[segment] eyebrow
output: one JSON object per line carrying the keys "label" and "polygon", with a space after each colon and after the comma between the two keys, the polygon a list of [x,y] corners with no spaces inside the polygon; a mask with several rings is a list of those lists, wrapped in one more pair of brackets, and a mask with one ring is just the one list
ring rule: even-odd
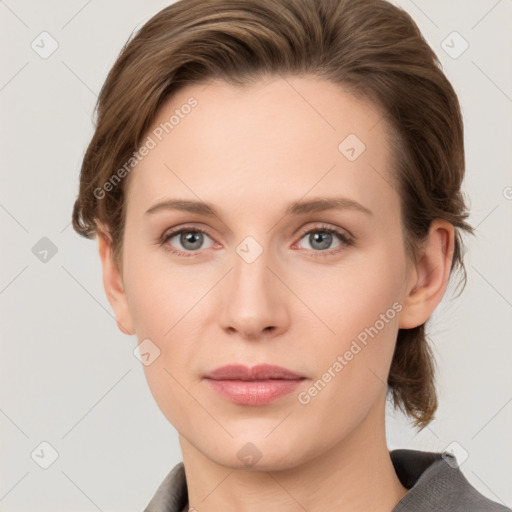
{"label": "eyebrow", "polygon": [[[291,203],[285,210],[285,215],[301,215],[335,209],[342,210],[347,209],[361,212],[367,215],[373,216],[373,212],[359,203],[351,199],[343,197],[318,197],[307,200],[304,200]],[[155,204],[146,211],[145,215],[152,214],[162,210],[175,210],[188,212],[211,217],[215,216],[219,218],[219,213],[213,205],[206,202],[181,199],[168,199]]]}

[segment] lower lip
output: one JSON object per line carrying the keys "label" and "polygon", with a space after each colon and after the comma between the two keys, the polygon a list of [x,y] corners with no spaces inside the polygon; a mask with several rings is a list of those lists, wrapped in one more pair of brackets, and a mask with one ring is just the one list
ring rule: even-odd
{"label": "lower lip", "polygon": [[225,380],[221,380],[205,379],[212,388],[212,389],[232,402],[237,404],[244,405],[256,406],[268,404],[293,391],[304,379],[291,380],[277,379],[273,379],[257,381]]}

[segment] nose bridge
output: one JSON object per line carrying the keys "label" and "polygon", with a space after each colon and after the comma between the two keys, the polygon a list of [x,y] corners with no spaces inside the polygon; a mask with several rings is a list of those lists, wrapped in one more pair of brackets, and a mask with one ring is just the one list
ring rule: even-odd
{"label": "nose bridge", "polygon": [[235,249],[235,253],[232,258],[233,268],[229,278],[228,295],[222,315],[222,322],[225,328],[232,328],[247,336],[255,336],[268,327],[281,328],[285,319],[283,315],[286,310],[283,300],[282,291],[277,288],[281,285],[274,274],[268,267],[273,267],[271,251],[252,236],[247,236]]}
{"label": "nose bridge", "polygon": [[254,294],[253,300],[268,300],[272,286],[271,279],[272,273],[268,268],[271,264],[272,257],[267,242],[265,246],[249,234],[235,249],[236,253],[233,258],[234,269],[232,274],[233,286],[235,294],[243,294],[240,298],[246,301],[250,297],[242,297],[246,294]]}

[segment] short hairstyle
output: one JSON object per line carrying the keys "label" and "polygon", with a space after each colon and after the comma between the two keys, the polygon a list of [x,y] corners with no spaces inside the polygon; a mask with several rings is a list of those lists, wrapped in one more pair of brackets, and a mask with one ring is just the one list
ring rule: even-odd
{"label": "short hairstyle", "polygon": [[[443,219],[454,225],[455,241],[450,277],[455,269],[462,271],[465,288],[467,277],[463,260],[461,230],[473,234],[473,229],[466,221],[468,216],[461,187],[465,170],[463,123],[457,95],[442,71],[440,62],[408,12],[383,0],[179,0],[157,13],[128,39],[106,79],[97,101],[95,131],[83,158],[78,194],[72,214],[73,228],[84,237],[93,238],[97,232],[99,220],[107,226],[116,265],[121,268],[127,192],[131,173],[112,185],[112,177],[133,158],[164,100],[185,86],[220,79],[237,86],[251,85],[264,76],[287,75],[318,77],[339,85],[359,99],[371,102],[383,114],[388,136],[393,148],[390,166],[400,199],[402,229],[407,256],[415,261],[434,219]],[[438,405],[435,385],[435,362],[423,324],[414,328],[399,330],[387,383],[395,407],[406,413],[421,431],[433,418]]]}

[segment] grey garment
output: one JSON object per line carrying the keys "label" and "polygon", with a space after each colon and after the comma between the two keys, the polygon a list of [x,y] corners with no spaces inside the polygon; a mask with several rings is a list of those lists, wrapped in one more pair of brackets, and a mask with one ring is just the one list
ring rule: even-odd
{"label": "grey garment", "polygon": [[410,490],[407,493],[394,508],[392,512],[426,511],[447,512],[511,512],[512,510],[487,498],[472,486],[461,471],[454,456],[449,453],[428,452],[405,449],[398,449],[390,452],[391,459],[397,474],[403,486]]}
{"label": "grey garment", "polygon": [[[449,453],[428,452],[408,449],[397,449],[390,452],[390,456],[396,473],[402,484],[409,490],[391,512],[512,512],[512,510],[487,498],[474,488],[465,477],[459,468],[455,457]],[[188,502],[187,488],[183,462],[179,462],[170,472],[161,483],[144,512],[182,512]]]}

